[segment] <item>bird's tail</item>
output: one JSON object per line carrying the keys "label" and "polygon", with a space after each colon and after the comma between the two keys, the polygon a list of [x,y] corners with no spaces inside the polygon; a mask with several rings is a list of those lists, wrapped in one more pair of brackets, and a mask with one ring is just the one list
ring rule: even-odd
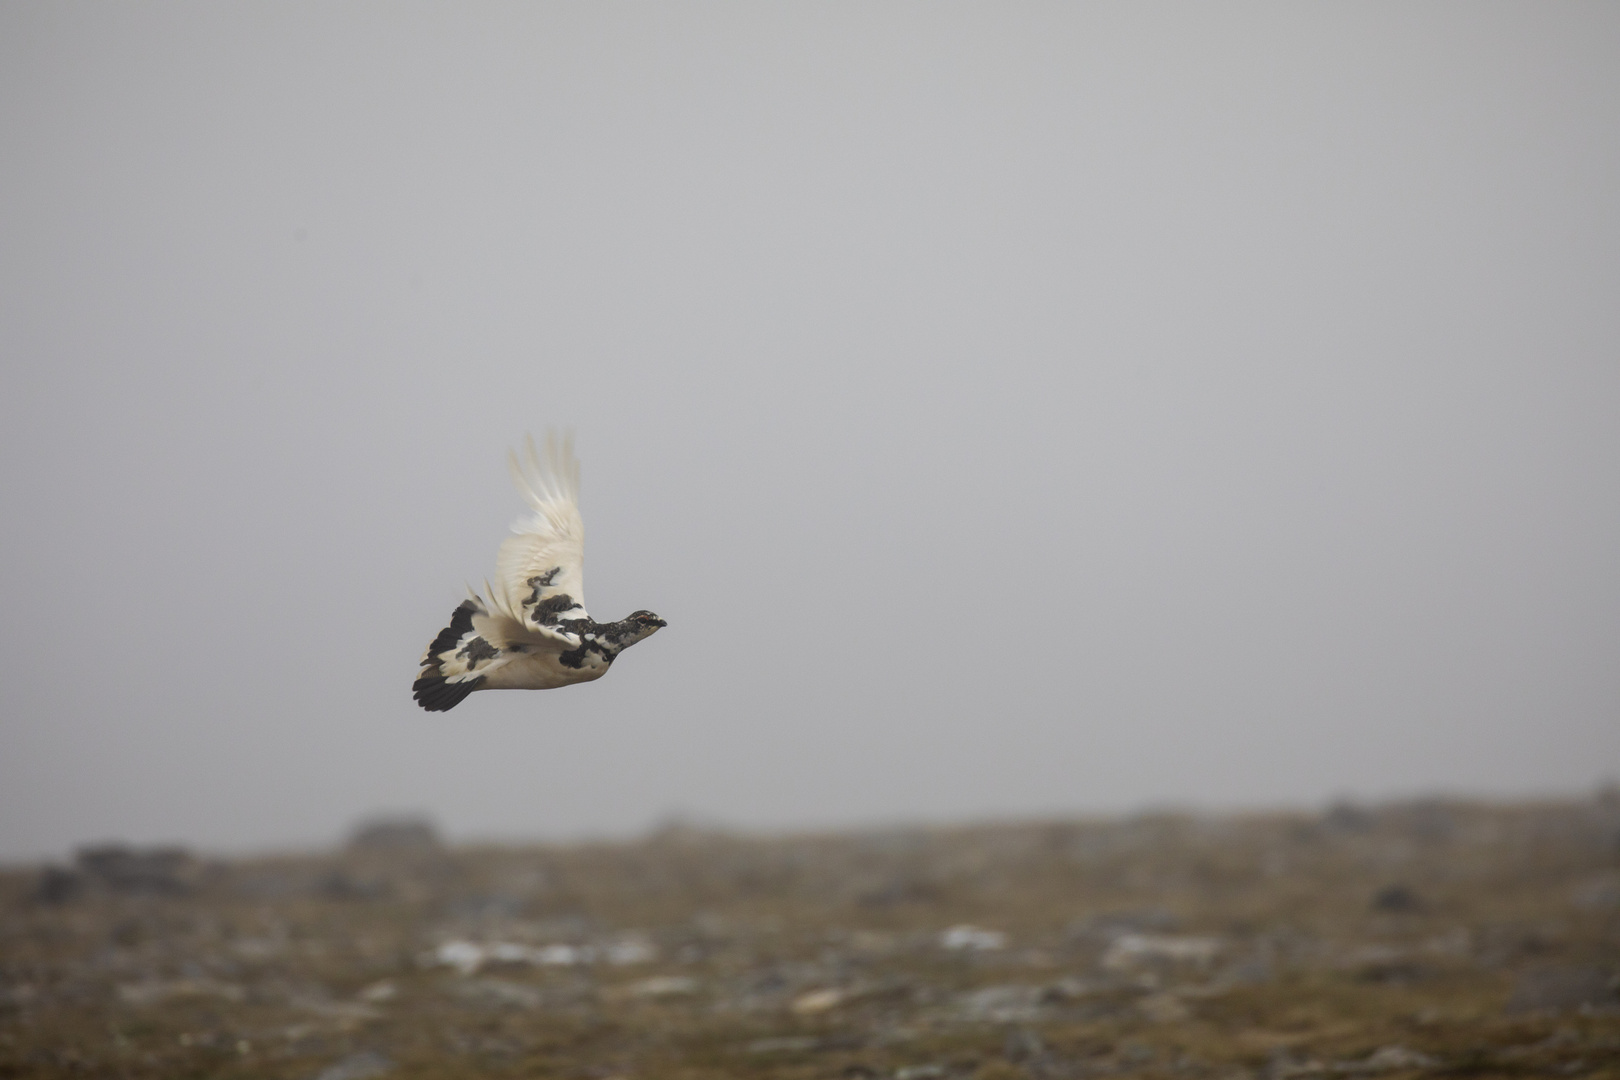
{"label": "bird's tail", "polygon": [[452,663],[463,638],[473,631],[472,617],[484,613],[480,605],[470,599],[461,603],[455,610],[448,626],[443,629],[428,648],[421,662],[423,670],[413,684],[413,697],[422,708],[430,712],[449,711],[485,682],[485,676],[467,677],[466,672],[446,677],[443,667]]}

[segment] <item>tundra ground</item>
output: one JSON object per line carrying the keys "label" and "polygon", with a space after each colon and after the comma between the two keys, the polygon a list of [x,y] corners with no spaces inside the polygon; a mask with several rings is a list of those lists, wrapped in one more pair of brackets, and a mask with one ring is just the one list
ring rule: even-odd
{"label": "tundra ground", "polygon": [[1434,801],[1255,816],[1143,815],[1121,818],[758,838],[672,826],[638,842],[576,846],[442,847],[427,829],[398,825],[365,830],[341,853],[229,861],[115,847],[81,852],[75,866],[0,871],[0,1077],[273,1078],[339,1080],[483,1077],[660,1078],[971,1078],[1620,1077],[1620,797],[1606,793],[1578,802],[1501,806]]}

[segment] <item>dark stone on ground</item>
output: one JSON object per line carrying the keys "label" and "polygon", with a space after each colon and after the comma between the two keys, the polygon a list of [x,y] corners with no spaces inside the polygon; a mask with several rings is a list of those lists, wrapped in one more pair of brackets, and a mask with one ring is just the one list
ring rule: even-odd
{"label": "dark stone on ground", "polygon": [[1373,896],[1371,903],[1372,910],[1381,912],[1406,914],[1420,912],[1424,906],[1420,897],[1414,890],[1404,884],[1393,884],[1382,889]]}
{"label": "dark stone on ground", "polygon": [[430,852],[437,850],[442,846],[436,830],[425,818],[385,818],[362,823],[351,836],[349,846],[352,850],[396,853]]}
{"label": "dark stone on ground", "polygon": [[190,891],[189,876],[194,867],[192,856],[182,848],[164,848],[138,849],[119,844],[106,844],[79,849],[76,859],[78,868],[85,877],[108,890],[119,893],[158,895],[181,895]]}

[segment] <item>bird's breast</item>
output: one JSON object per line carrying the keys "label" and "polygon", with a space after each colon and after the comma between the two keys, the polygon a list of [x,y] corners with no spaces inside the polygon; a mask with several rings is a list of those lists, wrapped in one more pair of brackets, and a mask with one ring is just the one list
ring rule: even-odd
{"label": "bird's breast", "polygon": [[491,672],[486,687],[492,689],[549,689],[594,680],[606,673],[611,662],[593,649],[585,648],[582,654],[573,649],[557,652],[547,650],[537,651],[519,658]]}

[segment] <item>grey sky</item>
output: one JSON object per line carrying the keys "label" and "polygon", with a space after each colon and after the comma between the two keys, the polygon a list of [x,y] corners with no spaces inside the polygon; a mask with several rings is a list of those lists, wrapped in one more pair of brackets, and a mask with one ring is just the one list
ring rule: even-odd
{"label": "grey sky", "polygon": [[[750,828],[1119,809],[1154,803],[1232,806],[1443,791],[1503,796],[1584,788],[1620,769],[1620,8],[1612,4],[1244,5],[903,4],[103,5],[10,2],[0,8],[0,536],[6,681],[0,721],[0,857],[31,857],[108,836],[235,850],[328,841],[370,811],[423,809],[460,837],[564,836],[638,829],[671,810]],[[551,424],[578,431],[591,612],[605,619],[647,606],[671,622],[599,683],[552,692],[479,694],[448,715],[421,714],[408,697],[417,659],[522,508],[504,473],[505,448]]]}

